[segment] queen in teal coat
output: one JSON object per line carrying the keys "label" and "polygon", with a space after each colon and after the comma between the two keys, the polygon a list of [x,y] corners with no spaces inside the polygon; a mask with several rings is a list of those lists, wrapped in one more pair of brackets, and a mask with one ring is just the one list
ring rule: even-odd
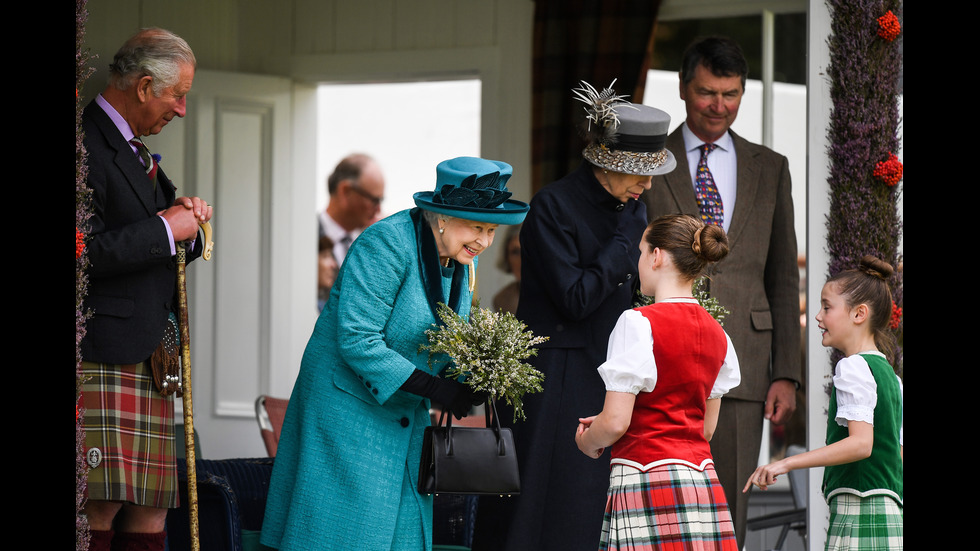
{"label": "queen in teal coat", "polygon": [[481,400],[463,384],[441,377],[447,361],[429,363],[429,354],[418,347],[428,342],[424,331],[437,323],[436,308],[441,301],[466,318],[470,309],[478,254],[491,245],[497,225],[521,223],[529,207],[525,203],[509,199],[506,183],[513,171],[509,164],[464,156],[438,164],[436,191],[415,193],[416,208],[400,212],[369,226],[352,245],[307,346],[287,410],[270,486],[260,542],[276,549],[431,550],[432,497],[416,492],[424,427],[429,426],[430,399],[449,407],[458,418]]}

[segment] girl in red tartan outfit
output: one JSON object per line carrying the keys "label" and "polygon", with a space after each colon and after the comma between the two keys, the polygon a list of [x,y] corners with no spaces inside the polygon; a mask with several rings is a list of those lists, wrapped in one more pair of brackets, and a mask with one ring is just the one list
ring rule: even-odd
{"label": "girl in red tartan outfit", "polygon": [[728,335],[692,295],[692,285],[708,264],[723,259],[728,253],[727,236],[720,226],[707,225],[688,215],[666,215],[650,223],[640,243],[639,271],[642,294],[656,297],[653,304],[624,312],[610,336],[606,362],[598,368],[607,389],[602,413],[581,419],[575,438],[581,452],[597,459],[606,447],[612,446],[611,475],[599,550],[737,550],[734,528],[724,493],[716,476],[708,443],[717,421],[721,396],[740,383],[737,358]]}

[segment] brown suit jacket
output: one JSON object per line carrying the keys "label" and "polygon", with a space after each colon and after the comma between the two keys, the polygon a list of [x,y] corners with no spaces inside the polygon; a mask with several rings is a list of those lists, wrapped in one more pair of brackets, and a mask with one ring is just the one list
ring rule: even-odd
{"label": "brown suit jacket", "polygon": [[[742,383],[728,394],[729,398],[764,401],[771,380],[783,378],[800,381],[801,335],[800,327],[799,276],[790,175],[787,158],[767,148],[750,142],[732,133],[737,159],[736,203],[731,218],[729,237],[730,253],[725,259],[709,268],[710,294],[732,312],[722,322],[732,340],[740,363]],[[682,130],[679,126],[668,138],[667,146],[677,159],[677,167],[669,174],[653,177],[651,190],[642,195],[650,219],[672,213],[699,214],[684,146]]]}

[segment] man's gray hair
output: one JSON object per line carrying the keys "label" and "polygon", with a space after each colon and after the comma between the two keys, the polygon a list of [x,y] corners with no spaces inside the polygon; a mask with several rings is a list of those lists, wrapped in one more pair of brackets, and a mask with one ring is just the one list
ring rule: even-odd
{"label": "man's gray hair", "polygon": [[360,177],[363,170],[368,164],[375,162],[373,158],[363,153],[354,153],[342,159],[328,178],[327,183],[328,194],[335,195],[341,181],[350,180],[353,187],[358,187]]}
{"label": "man's gray hair", "polygon": [[157,28],[142,29],[141,31],[126,41],[116,54],[110,66],[109,84],[120,90],[126,90],[133,86],[142,76],[150,76],[152,80],[152,91],[155,96],[160,96],[165,89],[174,86],[179,82],[181,66],[186,65],[196,68],[196,58],[186,41],[172,32]]}

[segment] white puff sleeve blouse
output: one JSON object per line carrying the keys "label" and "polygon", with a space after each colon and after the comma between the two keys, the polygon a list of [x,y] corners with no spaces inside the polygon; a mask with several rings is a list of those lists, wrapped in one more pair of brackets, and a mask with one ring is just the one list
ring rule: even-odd
{"label": "white puff sleeve blouse", "polygon": [[[833,381],[837,399],[837,410],[835,421],[841,426],[847,426],[848,421],[861,421],[873,425],[874,417],[874,410],[877,403],[877,385],[867,362],[860,354],[854,354],[840,360],[837,364]],[[900,391],[904,395],[902,380],[896,375]],[[904,427],[900,427],[899,441],[902,446]],[[863,353],[885,356],[876,350]]]}

